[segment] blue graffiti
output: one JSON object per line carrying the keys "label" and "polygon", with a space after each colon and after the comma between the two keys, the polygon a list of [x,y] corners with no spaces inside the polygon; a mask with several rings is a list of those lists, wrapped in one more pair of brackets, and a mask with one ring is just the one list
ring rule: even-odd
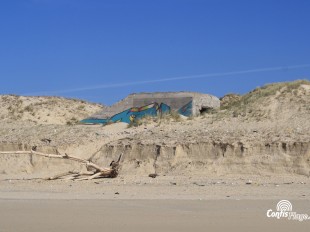
{"label": "blue graffiti", "polygon": [[192,101],[189,102],[178,110],[178,113],[187,117],[190,117],[192,114]]}
{"label": "blue graffiti", "polygon": [[[159,104],[155,102],[148,105],[140,107],[133,107],[117,114],[116,114],[109,118],[105,119],[91,118],[92,117],[82,120],[81,123],[88,124],[104,124],[119,122],[123,122],[128,123],[128,124],[144,117],[149,116],[153,117],[160,116],[164,114],[169,114],[171,111],[171,107],[163,103]],[[190,116],[192,113],[192,101],[191,101],[185,105],[178,110],[177,112],[185,116]]]}
{"label": "blue graffiti", "polygon": [[87,118],[80,121],[81,123],[86,124],[106,124],[110,121],[107,119],[103,119],[95,118],[89,117],[91,118]]}

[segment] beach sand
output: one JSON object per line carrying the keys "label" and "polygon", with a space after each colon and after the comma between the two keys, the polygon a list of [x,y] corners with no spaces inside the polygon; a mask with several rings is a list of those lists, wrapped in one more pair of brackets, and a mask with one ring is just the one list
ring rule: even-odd
{"label": "beach sand", "polygon": [[150,178],[121,176],[115,179],[103,179],[88,181],[70,181],[58,180],[54,181],[1,179],[0,184],[0,232],[11,232],[27,231],[31,232],[52,231],[65,231],[69,232],[90,231],[124,231],[128,232],[151,231],[287,231],[309,231],[310,220],[300,222],[286,219],[268,218],[266,214],[269,209],[276,211],[276,206],[279,201],[285,199],[292,203],[294,212],[310,215],[310,191],[307,177],[272,177],[266,178],[252,175],[251,180],[246,180],[239,176],[222,178],[160,176],[155,179]]}
{"label": "beach sand", "polygon": [[[0,232],[17,232],[22,231],[41,232],[68,231],[66,232],[99,231],[124,231],[128,232],[141,231],[228,231],[232,232],[239,231],[309,231],[309,225],[310,221],[293,221],[282,218],[282,219],[269,218],[265,215],[268,209],[275,209],[277,201],[273,200],[0,200]],[[293,203],[296,210],[304,213],[308,211],[310,202],[305,200],[295,200]]]}

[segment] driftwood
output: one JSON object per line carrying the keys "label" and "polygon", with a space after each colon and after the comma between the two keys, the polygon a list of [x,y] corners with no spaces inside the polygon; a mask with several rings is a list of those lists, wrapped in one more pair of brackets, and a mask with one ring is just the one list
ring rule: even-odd
{"label": "driftwood", "polygon": [[97,178],[113,178],[117,177],[119,169],[119,165],[122,154],[121,154],[116,162],[112,161],[109,168],[105,168],[101,167],[94,163],[88,160],[82,159],[77,157],[71,156],[65,153],[64,155],[60,154],[57,149],[57,154],[48,154],[40,152],[38,152],[32,149],[33,150],[27,151],[10,151],[0,152],[0,154],[21,154],[36,155],[45,157],[52,158],[66,159],[85,164],[88,171],[86,172],[77,172],[71,171],[53,176],[52,177],[44,178],[46,180],[53,180],[60,179],[66,177],[65,179],[74,180],[89,180]]}
{"label": "driftwood", "polygon": [[66,176],[80,174],[77,172],[70,171],[68,172],[63,173],[50,177],[44,179],[46,180],[54,180],[62,178]]}

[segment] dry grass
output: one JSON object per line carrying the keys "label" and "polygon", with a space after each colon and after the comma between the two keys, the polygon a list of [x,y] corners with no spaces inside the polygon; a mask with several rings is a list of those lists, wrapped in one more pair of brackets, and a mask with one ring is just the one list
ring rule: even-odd
{"label": "dry grass", "polygon": [[131,121],[128,125],[127,128],[137,127],[142,125],[145,124],[143,125],[147,124],[146,120],[145,122],[141,122],[144,120],[142,119],[138,120]]}
{"label": "dry grass", "polygon": [[65,123],[70,126],[72,125],[75,125],[79,123],[79,120],[77,118],[73,117]]}
{"label": "dry grass", "polygon": [[171,111],[170,113],[166,113],[161,115],[153,116],[148,115],[141,118],[135,120],[128,125],[128,128],[142,126],[140,125],[145,125],[153,123],[158,123],[159,126],[162,123],[175,122],[179,122],[183,121],[183,120],[180,114],[176,111]]}
{"label": "dry grass", "polygon": [[277,99],[280,98],[288,100],[292,102],[298,101],[297,93],[301,85],[310,85],[310,82],[306,80],[298,80],[293,82],[284,82],[280,83],[268,84],[262,87],[254,89],[254,90],[242,96],[235,94],[229,94],[221,98],[222,103],[221,106],[220,111],[216,112],[216,110],[213,115],[214,120],[221,120],[225,117],[241,117],[247,119],[253,118],[258,121],[262,120],[269,117],[270,113],[266,108],[269,104],[268,102],[273,98]]}
{"label": "dry grass", "polygon": [[43,124],[63,124],[72,125],[77,123],[75,119],[81,120],[96,112],[103,109],[101,105],[92,103],[88,103],[84,101],[63,98],[59,97],[35,97],[8,95],[2,95],[0,98],[0,107],[3,109],[0,113],[0,119],[12,123],[18,119],[20,121]]}
{"label": "dry grass", "polygon": [[282,94],[289,93],[293,93],[294,95],[294,91],[298,89],[302,84],[310,85],[310,82],[306,80],[297,80],[299,81],[289,82],[277,83],[273,84],[269,84],[259,88],[257,88],[247,94],[246,94],[242,96],[238,99],[235,98],[231,101],[226,103],[221,106],[221,110],[224,110],[233,111],[233,116],[235,117],[243,113],[252,113],[250,112],[254,110],[249,107],[254,103],[263,103],[267,97],[276,95],[279,91]]}
{"label": "dry grass", "polygon": [[30,112],[30,113],[34,111],[34,109],[33,105],[29,105],[25,107],[24,110],[25,111]]}
{"label": "dry grass", "polygon": [[278,83],[272,84],[268,84],[262,87],[254,89],[254,90],[242,96],[241,97],[239,101],[233,101],[225,106],[224,105],[221,109],[241,108],[254,102],[256,102],[261,99],[269,96],[274,95],[278,92],[285,93],[292,92],[297,89],[303,84],[310,85],[310,82],[306,80],[297,80],[299,81],[289,82]]}

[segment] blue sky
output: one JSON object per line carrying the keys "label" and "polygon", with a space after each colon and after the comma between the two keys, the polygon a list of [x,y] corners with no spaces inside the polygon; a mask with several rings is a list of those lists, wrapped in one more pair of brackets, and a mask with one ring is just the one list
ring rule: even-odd
{"label": "blue sky", "polygon": [[214,94],[219,97],[232,92],[243,94],[256,87],[268,83],[310,78],[310,1],[305,0],[168,0],[11,0],[0,2],[0,94],[39,95],[54,95],[78,98],[106,104],[112,104],[133,92],[166,91],[195,91]]}

